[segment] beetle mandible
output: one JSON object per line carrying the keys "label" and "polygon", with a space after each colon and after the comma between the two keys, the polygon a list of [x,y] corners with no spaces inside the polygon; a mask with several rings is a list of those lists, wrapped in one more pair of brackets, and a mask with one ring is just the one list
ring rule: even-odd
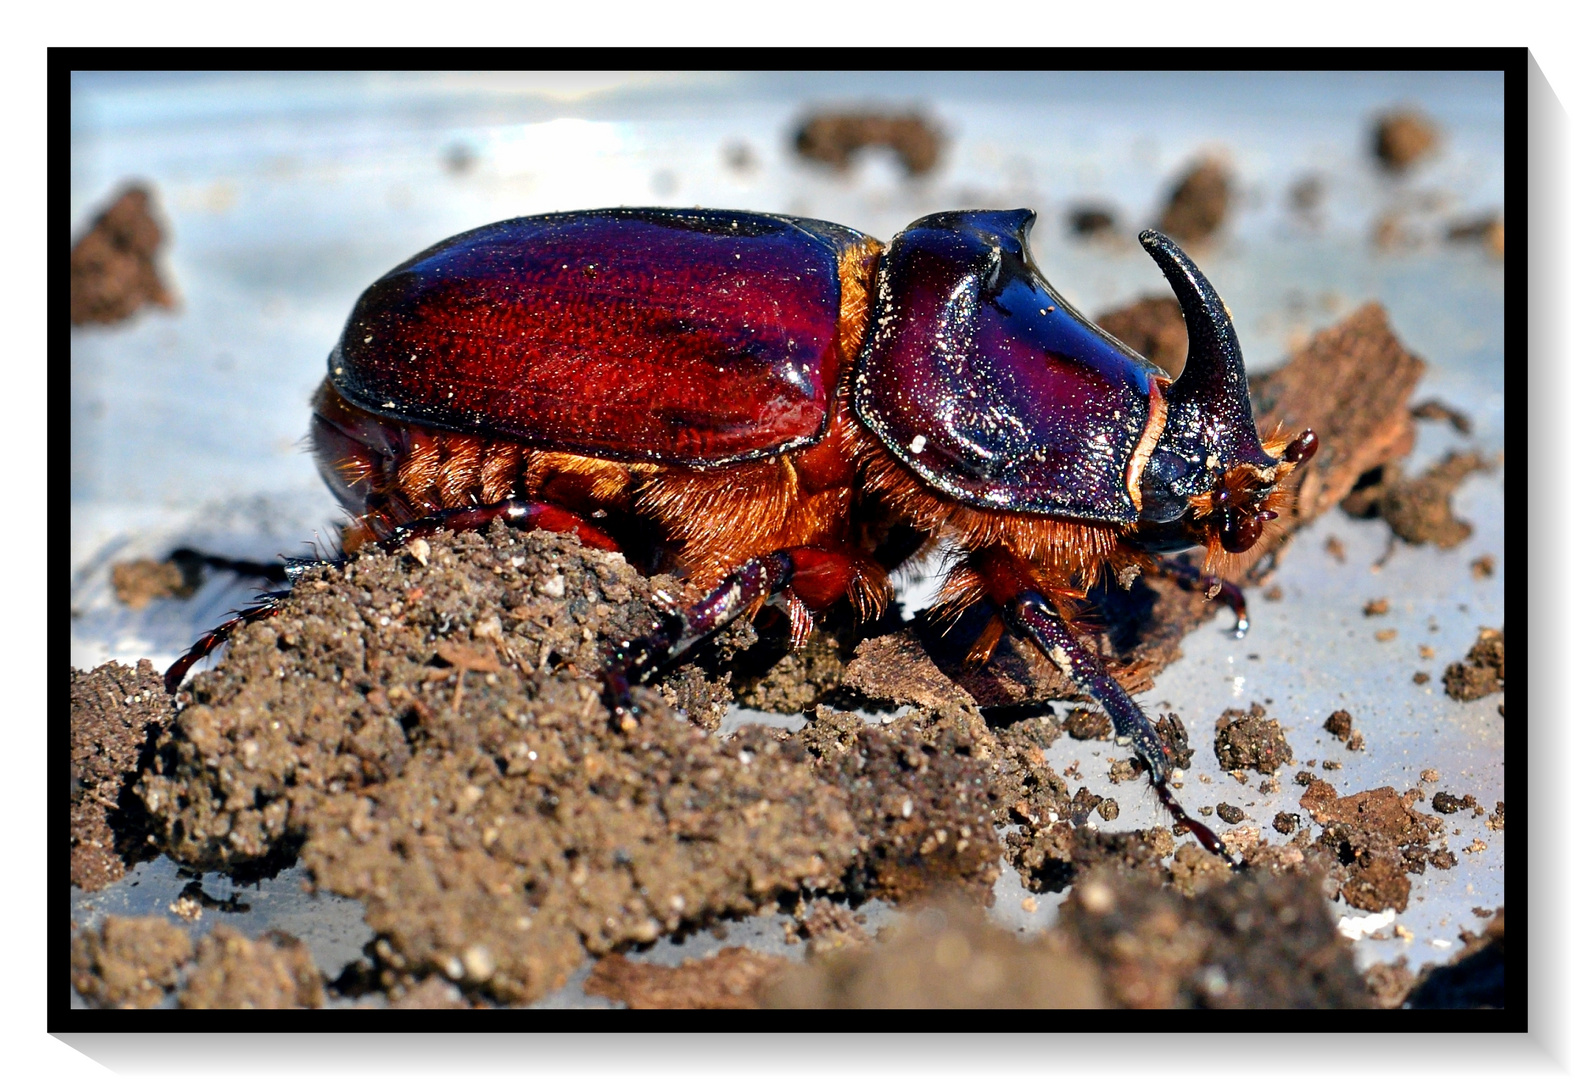
{"label": "beetle mandible", "polygon": [[[1111,716],[1117,736],[1130,742],[1167,810],[1216,854],[1224,847],[1173,795],[1171,753],[1142,712],[1070,626],[1102,573],[1128,584],[1141,571],[1177,572],[1226,595],[1246,631],[1242,594],[1218,578],[1228,556],[1248,553],[1285,502],[1284,479],[1318,448],[1313,431],[1259,440],[1231,316],[1203,274],[1170,238],[1150,229],[1139,236],[1180,300],[1190,342],[1185,369],[1175,380],[1075,312],[1041,275],[1027,249],[1032,210],[943,212],[920,218],[887,244],[823,220],[733,211],[622,208],[515,218],[460,234],[423,251],[381,277],[356,302],[315,398],[311,440],[321,473],[349,514],[344,549],[493,522],[576,533],[585,545],[614,551],[641,540],[687,577],[698,599],[645,638],[615,650],[603,677],[620,722],[633,723],[628,687],[732,620],[773,601],[788,610],[794,646],[805,640],[819,614],[846,598],[862,619],[876,617],[893,595],[888,574],[924,545],[944,541],[955,552],[937,607],[956,612],[984,600],[995,612],[969,657],[983,663],[1007,631],[1029,640]],[[168,673],[170,689],[236,626],[278,610],[274,597],[205,636]],[[1161,557],[1197,545],[1207,550],[1201,576]]]}

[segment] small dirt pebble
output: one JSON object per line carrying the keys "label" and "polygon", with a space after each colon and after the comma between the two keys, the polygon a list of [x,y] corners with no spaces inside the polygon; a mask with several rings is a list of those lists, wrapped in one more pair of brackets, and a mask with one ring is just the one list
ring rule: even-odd
{"label": "small dirt pebble", "polygon": [[1477,639],[1462,662],[1452,663],[1446,668],[1443,681],[1446,692],[1452,699],[1459,701],[1475,700],[1504,689],[1504,642],[1502,629],[1482,628]]}
{"label": "small dirt pebble", "polygon": [[1324,730],[1334,735],[1337,739],[1344,740],[1350,738],[1353,731],[1353,721],[1349,713],[1344,710],[1335,710],[1325,721],[1323,725]]}
{"label": "small dirt pebble", "polygon": [[618,953],[606,956],[595,965],[584,982],[584,993],[623,1002],[633,1009],[751,1009],[757,1007],[757,999],[766,986],[783,975],[791,964],[786,958],[763,954],[738,945],[721,949],[716,955],[703,959],[687,958],[678,966],[635,962]]}
{"label": "small dirt pebble", "polygon": [[1080,205],[1069,208],[1066,215],[1067,228],[1075,236],[1089,238],[1109,236],[1115,232],[1117,216],[1113,208],[1102,205]]}
{"label": "small dirt pebble", "polygon": [[1273,828],[1278,832],[1284,835],[1292,834],[1300,827],[1301,821],[1300,815],[1282,811],[1276,813],[1272,821]]}
{"label": "small dirt pebble", "polygon": [[320,1008],[324,1003],[323,981],[307,947],[287,934],[275,931],[256,940],[220,923],[197,946],[196,964],[178,998],[182,1009],[253,1009]]}
{"label": "small dirt pebble", "polygon": [[1390,608],[1389,602],[1387,598],[1379,598],[1369,601],[1364,605],[1363,612],[1364,616],[1370,617],[1383,615],[1388,613]]}
{"label": "small dirt pebble", "polygon": [[794,136],[794,146],[800,156],[830,166],[839,171],[848,170],[858,152],[871,147],[886,148],[894,152],[910,176],[925,175],[937,166],[944,144],[942,134],[933,121],[919,113],[841,112],[822,112],[809,117],[800,124]]}
{"label": "small dirt pebble", "polygon": [[1398,173],[1406,171],[1420,160],[1436,151],[1439,143],[1439,133],[1437,127],[1428,117],[1414,110],[1397,110],[1380,116],[1374,126],[1372,134],[1372,152],[1385,169]]}
{"label": "small dirt pebble", "polygon": [[1295,774],[1294,781],[1297,785],[1305,787],[1315,782],[1317,778],[1314,773],[1306,770],[1300,770]]}
{"label": "small dirt pebble", "polygon": [[1496,561],[1492,555],[1485,554],[1472,561],[1470,568],[1473,577],[1480,580],[1491,577],[1495,571]]}
{"label": "small dirt pebble", "polygon": [[811,957],[851,946],[866,944],[871,938],[859,921],[861,917],[854,912],[825,898],[818,898],[810,902],[800,901],[794,912],[796,936],[808,942],[807,951]]}
{"label": "small dirt pebble", "polygon": [[1440,774],[1436,769],[1430,768],[1424,768],[1420,774],[1420,779],[1425,783],[1436,783],[1440,778]]}
{"label": "small dirt pebble", "polygon": [[111,583],[117,598],[121,603],[134,610],[140,610],[153,600],[172,597],[183,598],[192,595],[196,589],[196,582],[188,579],[182,568],[172,561],[162,562],[146,559],[115,563],[111,569]]}
{"label": "small dirt pebble", "polygon": [[1504,827],[1504,803],[1501,801],[1497,801],[1493,812],[1488,816],[1487,827],[1493,831],[1501,831]]}
{"label": "small dirt pebble", "polygon": [[71,983],[88,1002],[106,1008],[152,1008],[164,1001],[165,994],[177,986],[182,968],[193,956],[193,946],[186,931],[159,917],[126,918],[107,915],[97,929],[80,931],[71,942]]}
{"label": "small dirt pebble", "polygon": [[1386,642],[1394,640],[1398,635],[1398,631],[1393,628],[1386,628],[1374,632],[1374,640],[1381,642]]}
{"label": "small dirt pebble", "polygon": [[1337,536],[1331,535],[1325,541],[1324,550],[1339,563],[1345,563],[1346,551],[1343,542]]}
{"label": "small dirt pebble", "polygon": [[1182,244],[1202,242],[1212,237],[1224,222],[1232,200],[1232,185],[1230,173],[1222,161],[1207,158],[1193,166],[1171,190],[1159,228]]}
{"label": "small dirt pebble", "polygon": [[1446,792],[1438,792],[1431,798],[1431,807],[1437,812],[1443,814],[1452,814],[1464,809],[1470,809],[1477,805],[1475,797],[1467,795],[1463,798]]}
{"label": "small dirt pebble", "polygon": [[1254,701],[1248,711],[1228,709],[1216,720],[1215,752],[1220,765],[1227,770],[1251,769],[1263,774],[1272,773],[1276,768],[1293,762],[1294,755],[1277,721],[1267,716],[1262,705]]}
{"label": "small dirt pebble", "polygon": [[1110,738],[1113,730],[1109,717],[1102,711],[1082,709],[1072,709],[1065,721],[1065,730],[1072,738],[1080,740],[1106,740]]}
{"label": "small dirt pebble", "polygon": [[1427,672],[1419,670],[1413,673],[1412,680],[1415,685],[1423,685],[1431,681],[1431,675]]}
{"label": "small dirt pebble", "polygon": [[154,261],[164,236],[156,219],[151,190],[138,184],[126,187],[75,243],[70,253],[70,320],[73,326],[92,323],[111,324],[125,320],[146,304],[169,309],[174,306],[174,297],[161,279]]}
{"label": "small dirt pebble", "polygon": [[1220,818],[1227,823],[1233,825],[1239,824],[1245,817],[1245,811],[1241,808],[1221,801],[1215,808]]}

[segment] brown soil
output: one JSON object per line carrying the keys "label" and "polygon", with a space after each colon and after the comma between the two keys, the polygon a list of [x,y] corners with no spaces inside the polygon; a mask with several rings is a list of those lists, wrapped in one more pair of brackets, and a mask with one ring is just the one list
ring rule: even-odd
{"label": "brown soil", "polygon": [[1170,890],[1156,890],[1141,876],[1103,871],[1080,881],[1061,910],[1063,929],[1081,951],[1099,960],[1108,995],[1117,1006],[1133,1008],[1363,1008],[1372,1001],[1355,967],[1351,943],[1338,935],[1317,875],[1227,872],[1189,898]]}
{"label": "brown soil", "polygon": [[1408,903],[1411,888],[1407,873],[1421,873],[1427,861],[1446,862],[1447,849],[1428,850],[1429,843],[1443,831],[1440,819],[1413,811],[1410,806],[1421,793],[1413,790],[1402,797],[1388,786],[1343,797],[1328,782],[1314,780],[1299,802],[1323,828],[1317,844],[1336,858],[1336,878],[1342,881],[1340,895],[1355,908],[1375,912],[1390,908],[1403,913]]}
{"label": "brown soil", "polygon": [[1216,721],[1215,752],[1219,764],[1228,771],[1250,769],[1262,774],[1271,774],[1279,767],[1294,762],[1294,755],[1277,720],[1267,716],[1262,705],[1254,701],[1248,711],[1226,709]]}
{"label": "brown soil", "polygon": [[182,1009],[272,1009],[321,1007],[324,1001],[322,977],[306,947],[288,935],[275,932],[255,941],[223,924],[217,926],[198,944],[196,964],[178,998]]}
{"label": "brown soil", "polygon": [[767,985],[779,978],[791,964],[786,958],[762,954],[749,949],[736,946],[722,949],[717,955],[701,960],[685,959],[679,967],[633,962],[616,953],[599,961],[586,978],[584,992],[626,1003],[632,1009],[757,1009],[757,999]]}
{"label": "brown soil", "polygon": [[1213,236],[1225,220],[1232,196],[1230,173],[1222,162],[1210,159],[1197,164],[1172,188],[1159,228],[1182,244],[1203,242]]}
{"label": "brown soil", "polygon": [[1473,473],[1493,469],[1496,463],[1473,452],[1453,451],[1417,478],[1407,479],[1398,463],[1382,465],[1362,476],[1353,490],[1340,504],[1347,513],[1358,518],[1383,517],[1398,538],[1415,545],[1431,543],[1443,549],[1456,547],[1472,534],[1472,525],[1454,517],[1449,499],[1463,480]]}
{"label": "brown soil", "polygon": [[869,112],[824,112],[812,116],[802,122],[794,137],[794,146],[800,156],[844,171],[849,168],[858,152],[869,147],[885,147],[894,152],[910,176],[921,176],[933,170],[939,161],[944,142],[941,132],[932,121],[918,113],[892,114]]}
{"label": "brown soil", "polygon": [[1452,699],[1459,701],[1475,700],[1504,690],[1504,643],[1502,630],[1484,628],[1463,661],[1448,664],[1443,679],[1446,692]]}
{"label": "brown soil", "polygon": [[911,913],[878,946],[842,950],[790,971],[764,994],[764,1006],[778,1008],[1097,1008],[1107,1005],[1096,968],[1055,935],[1040,935],[1027,942],[992,924],[979,908],[959,901]]}
{"label": "brown soil", "polygon": [[176,988],[183,967],[193,956],[193,947],[187,932],[160,917],[130,918],[106,916],[98,929],[77,933],[71,943],[71,984],[88,1002],[107,1008],[151,1008],[163,1002],[166,992]]}
{"label": "brown soil", "polygon": [[1172,378],[1178,377],[1185,365],[1188,348],[1188,339],[1184,320],[1178,302],[1171,296],[1158,295],[1143,298],[1123,308],[1104,313],[1096,319],[1099,326],[1169,373]]}
{"label": "brown soil", "polygon": [[164,236],[156,220],[151,192],[145,187],[136,185],[125,188],[75,243],[70,254],[70,318],[72,325],[121,322],[149,303],[164,308],[173,308],[174,299],[160,278],[154,260]]}
{"label": "brown soil", "polygon": [[1417,162],[1436,151],[1439,141],[1439,132],[1430,119],[1418,112],[1405,110],[1390,113],[1380,117],[1374,126],[1372,138],[1372,150],[1377,159],[1386,169],[1397,173],[1406,171]]}
{"label": "brown soil", "polygon": [[1294,432],[1311,427],[1319,437],[1319,450],[1312,460],[1292,475],[1298,498],[1293,522],[1303,525],[1338,504],[1366,473],[1411,451],[1415,427],[1407,403],[1426,365],[1395,339],[1382,306],[1368,303],[1335,326],[1317,333],[1285,366],[1253,383],[1252,390],[1260,431],[1269,432],[1277,423]]}
{"label": "brown soil", "polygon": [[71,884],[91,891],[122,877],[129,865],[152,854],[147,843],[148,823],[140,800],[132,790],[148,743],[167,727],[174,716],[171,698],[164,692],[162,677],[145,659],[133,670],[113,661],[89,672],[71,671]]}
{"label": "brown soil", "polygon": [[[283,613],[238,632],[221,667],[193,679],[190,704],[164,739],[142,789],[165,849],[188,866],[232,867],[301,846],[301,857],[319,885],[366,902],[384,986],[408,986],[434,971],[507,1001],[530,1000],[560,984],[582,959],[726,913],[750,912],[780,891],[834,885],[861,844],[843,793],[817,779],[798,748],[756,728],[723,745],[673,711],[657,692],[635,691],[645,714],[631,733],[614,728],[588,674],[599,668],[608,638],[625,639],[652,625],[652,589],[623,563],[558,535],[497,531],[431,539],[425,567],[407,553],[362,555],[342,569],[314,569],[298,584]],[[491,656],[499,670],[449,661],[463,653]]]}
{"label": "brown soil", "polygon": [[959,887],[981,901],[988,899],[998,872],[1001,847],[994,830],[994,802],[999,799],[986,765],[976,757],[1000,752],[980,745],[995,742],[978,718],[959,709],[939,719],[905,717],[885,727],[872,727],[855,715],[822,708],[807,726],[785,740],[785,745],[802,745],[817,761],[819,774],[832,786],[846,793],[848,807],[861,838],[859,867],[848,883],[855,895],[866,892],[901,902],[944,885]]}

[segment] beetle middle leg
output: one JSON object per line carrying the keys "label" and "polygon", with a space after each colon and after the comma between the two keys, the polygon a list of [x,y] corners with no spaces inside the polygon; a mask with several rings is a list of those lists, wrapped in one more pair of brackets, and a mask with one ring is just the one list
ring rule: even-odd
{"label": "beetle middle leg", "polygon": [[707,637],[777,596],[786,600],[796,639],[808,636],[811,610],[822,610],[852,591],[859,579],[859,562],[848,554],[820,547],[795,547],[750,558],[726,576],[700,600],[682,612],[673,612],[654,633],[618,646],[603,673],[605,697],[621,726],[632,726],[634,710],[629,698],[630,688]]}
{"label": "beetle middle leg", "polygon": [[1101,658],[1084,647],[1047,595],[1042,573],[1001,547],[975,553],[964,568],[995,604],[1008,627],[1033,642],[1074,685],[1094,699],[1111,718],[1118,741],[1129,742],[1148,773],[1153,788],[1175,821],[1189,830],[1207,850],[1236,864],[1214,832],[1185,811],[1169,786],[1174,765],[1172,752],[1162,741],[1150,720],[1108,672]]}

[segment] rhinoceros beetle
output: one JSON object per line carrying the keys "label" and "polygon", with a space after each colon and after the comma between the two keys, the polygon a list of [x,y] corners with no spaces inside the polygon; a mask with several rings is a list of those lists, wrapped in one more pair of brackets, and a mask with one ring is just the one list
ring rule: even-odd
{"label": "rhinoceros beetle", "polygon": [[[1151,229],[1138,237],[1179,297],[1191,344],[1185,369],[1175,380],[1086,320],[1041,276],[1028,249],[1031,210],[939,212],[916,221],[887,244],[828,221],[731,211],[623,208],[519,218],[484,226],[436,244],[388,272],[358,298],[315,397],[311,440],[322,475],[351,516],[344,548],[503,521],[576,534],[585,545],[616,551],[637,534],[654,541],[694,587],[695,602],[611,657],[603,678],[620,723],[634,723],[629,687],[709,633],[773,600],[788,611],[794,645],[802,644],[818,615],[845,598],[863,619],[877,615],[892,595],[888,574],[922,542],[945,541],[955,554],[938,607],[955,613],[984,600],[995,612],[969,658],[983,662],[1007,630],[1029,640],[1111,715],[1118,738],[1130,741],[1167,809],[1215,853],[1223,846],[1171,793],[1171,754],[1142,712],[1071,628],[1085,594],[1106,573],[1128,585],[1138,572],[1167,569],[1164,555],[1198,545],[1208,550],[1199,582],[1229,598],[1245,631],[1245,604],[1217,575],[1229,555],[1249,552],[1284,501],[1283,479],[1317,449],[1314,432],[1259,439],[1229,312],[1196,266],[1169,238]],[[201,639],[168,673],[170,689],[236,626],[277,610],[276,594]]]}

